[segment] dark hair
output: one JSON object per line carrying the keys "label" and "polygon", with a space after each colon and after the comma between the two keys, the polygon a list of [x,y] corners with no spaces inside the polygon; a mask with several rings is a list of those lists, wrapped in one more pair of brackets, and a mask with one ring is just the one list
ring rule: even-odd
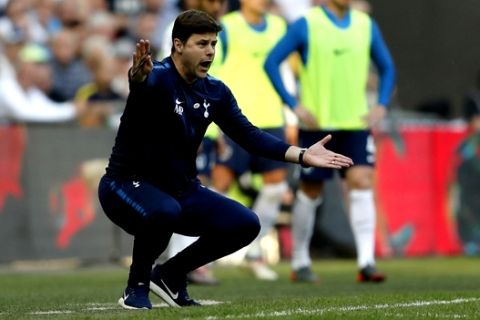
{"label": "dark hair", "polygon": [[181,42],[185,43],[189,38],[193,34],[216,33],[220,32],[222,29],[221,25],[213,18],[208,14],[202,11],[196,10],[187,10],[179,15],[175,20],[172,32],[172,45],[175,38],[179,39]]}

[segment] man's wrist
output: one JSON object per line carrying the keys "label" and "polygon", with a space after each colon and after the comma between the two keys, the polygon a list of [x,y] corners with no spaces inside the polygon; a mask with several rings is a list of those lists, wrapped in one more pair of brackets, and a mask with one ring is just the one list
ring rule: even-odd
{"label": "man's wrist", "polygon": [[305,163],[304,160],[304,155],[307,149],[308,148],[302,148],[299,153],[298,159],[298,163],[304,168],[309,168],[310,166]]}
{"label": "man's wrist", "polygon": [[297,146],[293,145],[291,145],[287,150],[285,154],[285,160],[288,162],[299,164],[299,159],[300,153],[302,149]]}
{"label": "man's wrist", "polygon": [[147,76],[145,75],[140,76],[139,71],[138,69],[133,69],[135,68],[131,67],[128,72],[129,77],[130,81],[137,82],[139,83],[144,81],[145,80]]}

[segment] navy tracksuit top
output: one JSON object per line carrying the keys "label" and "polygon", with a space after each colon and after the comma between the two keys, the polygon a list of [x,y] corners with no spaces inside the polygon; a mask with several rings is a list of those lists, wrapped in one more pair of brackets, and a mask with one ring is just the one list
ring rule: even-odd
{"label": "navy tracksuit top", "polygon": [[[116,177],[131,178],[148,181],[164,191],[173,195],[181,194],[196,179],[197,173],[195,162],[198,148],[210,123],[215,122],[222,131],[249,152],[272,159],[284,161],[286,151],[289,145],[252,125],[242,113],[232,93],[222,81],[210,76],[198,79],[192,84],[186,83],[177,71],[171,58],[169,57],[161,61],[154,61],[154,68],[143,83],[130,82],[130,90],[107,168],[107,174]],[[253,96],[262,92],[251,92]]]}

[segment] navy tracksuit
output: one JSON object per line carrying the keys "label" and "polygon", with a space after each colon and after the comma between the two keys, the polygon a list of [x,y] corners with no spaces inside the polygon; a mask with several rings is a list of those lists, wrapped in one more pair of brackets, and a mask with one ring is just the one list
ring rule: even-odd
{"label": "navy tracksuit", "polygon": [[143,83],[130,83],[130,92],[106,172],[99,185],[99,198],[106,215],[115,223],[134,236],[133,260],[130,271],[129,286],[139,282],[148,283],[152,264],[165,249],[173,232],[193,236],[200,236],[197,241],[164,264],[164,268],[181,275],[238,250],[251,242],[257,235],[260,229],[258,218],[251,210],[202,186],[197,178],[195,163],[198,148],[209,124],[213,121],[230,137],[249,152],[284,162],[285,153],[289,145],[253,126],[241,112],[230,90],[220,81],[211,77],[196,80],[193,84],[187,84],[176,70],[170,57],[160,62],[155,61],[153,70]]}

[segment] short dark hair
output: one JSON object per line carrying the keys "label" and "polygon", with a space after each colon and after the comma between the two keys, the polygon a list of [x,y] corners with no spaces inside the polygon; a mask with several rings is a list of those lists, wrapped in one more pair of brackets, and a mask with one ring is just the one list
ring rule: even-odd
{"label": "short dark hair", "polygon": [[208,14],[202,11],[196,10],[188,10],[178,15],[175,21],[172,32],[172,45],[175,38],[179,39],[181,42],[185,43],[189,38],[193,34],[216,33],[220,32],[222,29],[221,25],[213,18]]}

